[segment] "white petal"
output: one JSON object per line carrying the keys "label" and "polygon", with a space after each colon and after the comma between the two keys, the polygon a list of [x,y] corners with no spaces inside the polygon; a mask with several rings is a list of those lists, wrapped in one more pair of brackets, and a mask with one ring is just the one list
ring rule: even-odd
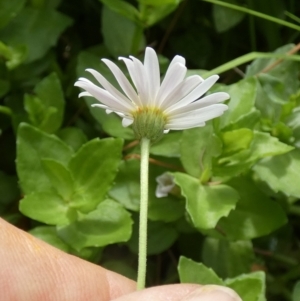
{"label": "white petal", "polygon": [[218,79],[220,77],[217,75],[213,75],[207,79],[198,86],[190,93],[185,97],[177,103],[172,106],[166,110],[166,113],[168,113],[175,109],[185,106],[198,99],[210,89]]}
{"label": "white petal", "polygon": [[102,60],[108,67],[114,75],[118,83],[122,89],[129,99],[131,99],[134,103],[138,103],[138,97],[135,91],[130,83],[126,77],[117,65],[112,62],[111,61],[106,59],[102,59]]}
{"label": "white petal", "polygon": [[170,117],[170,118],[166,126],[168,128],[170,128],[170,126],[175,124],[179,122],[193,122],[195,121],[204,122],[224,114],[222,113],[228,109],[227,105],[221,104],[215,104],[207,107],[201,108],[197,110],[189,112],[178,114],[174,116]]}
{"label": "white petal", "polygon": [[200,84],[202,80],[200,76],[196,75],[187,78],[178,85],[176,87],[170,94],[166,97],[161,105],[162,108],[165,109],[174,104],[184,97],[193,90],[196,86]]}
{"label": "white petal", "polygon": [[102,76],[102,74],[101,74],[95,70],[91,69],[86,69],[86,71],[90,72],[103,87],[105,89],[112,95],[116,98],[121,100],[124,102],[128,103],[129,107],[131,107],[133,111],[135,108],[132,102],[119,91]]}
{"label": "white petal", "polygon": [[134,64],[134,66],[137,72],[139,77],[140,77],[140,81],[141,83],[138,91],[140,96],[140,100],[141,100],[144,106],[151,105],[151,100],[149,92],[149,85],[147,76],[146,71],[144,66],[139,60],[132,56],[130,56]]}
{"label": "white petal", "polygon": [[151,48],[147,46],[145,53],[144,64],[147,78],[149,85],[149,97],[153,100],[155,100],[160,86],[160,71],[158,59],[156,52]]}
{"label": "white petal", "polygon": [[140,91],[144,89],[143,88],[142,75],[140,74],[138,69],[136,69],[133,61],[127,58],[121,57],[118,59],[124,61],[128,70],[130,76],[136,88],[138,94],[137,96],[136,103],[138,106],[142,106],[143,104],[140,97]]}
{"label": "white petal", "polygon": [[127,127],[131,125],[134,121],[133,119],[123,118],[122,121],[122,125],[123,127]]}
{"label": "white petal", "polygon": [[170,68],[162,82],[161,86],[157,95],[157,100],[158,106],[160,106],[168,95],[176,88],[176,86],[182,82],[186,74],[187,69],[184,65],[180,63],[176,63]]}
{"label": "white petal", "polygon": [[110,107],[115,111],[127,112],[131,110],[129,109],[128,108],[128,104],[125,103],[121,101],[121,102],[117,99],[113,97],[110,93],[103,89],[97,86],[91,82],[81,81],[77,81],[74,86],[77,86],[85,90],[102,103]]}
{"label": "white petal", "polygon": [[[94,104],[91,104],[91,107],[98,107],[102,109],[105,109],[106,111],[110,109],[106,109],[109,108],[107,106],[102,104],[96,104],[98,103]],[[111,112],[113,112],[112,110]]]}
{"label": "white petal", "polygon": [[191,122],[186,121],[182,121],[172,125],[168,125],[169,129],[172,130],[183,130],[197,127],[201,127],[205,126],[205,122],[199,122],[195,121]]}
{"label": "white petal", "polygon": [[209,95],[194,102],[183,107],[181,107],[172,111],[173,112],[169,113],[170,115],[174,116],[177,114],[183,113],[196,110],[202,108],[224,101],[230,98],[229,94],[224,92],[218,92]]}
{"label": "white petal", "polygon": [[87,97],[91,97],[94,96],[89,93],[85,91],[80,93],[79,94],[78,96],[79,98],[89,96]]}
{"label": "white petal", "polygon": [[166,129],[162,132],[165,134],[169,133],[170,129]]}
{"label": "white petal", "polygon": [[177,55],[172,59],[172,60],[168,68],[167,72],[167,74],[169,70],[174,64],[178,63],[182,63],[181,64],[185,65],[186,62],[184,57]]}

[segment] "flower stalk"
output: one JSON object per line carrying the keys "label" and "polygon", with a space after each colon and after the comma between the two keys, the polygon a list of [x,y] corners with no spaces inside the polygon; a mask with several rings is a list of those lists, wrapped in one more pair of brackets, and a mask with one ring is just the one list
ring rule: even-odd
{"label": "flower stalk", "polygon": [[147,260],[147,231],[148,209],[148,186],[149,178],[148,180],[149,174],[149,160],[150,140],[147,138],[142,138],[140,144],[141,142],[141,150],[140,173],[140,189],[141,193],[140,200],[140,208],[139,231],[139,243],[138,266],[137,290],[145,289],[146,272]]}

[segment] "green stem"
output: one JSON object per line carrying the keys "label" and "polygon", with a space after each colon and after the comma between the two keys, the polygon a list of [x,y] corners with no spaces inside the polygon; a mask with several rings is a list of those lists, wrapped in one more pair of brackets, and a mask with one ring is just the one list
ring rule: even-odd
{"label": "green stem", "polygon": [[150,140],[146,138],[141,138],[141,152],[140,187],[141,192],[140,207],[139,233],[139,245],[138,264],[138,268],[137,289],[140,290],[145,288],[146,271],[147,259],[147,231],[148,209],[148,178],[149,158]]}

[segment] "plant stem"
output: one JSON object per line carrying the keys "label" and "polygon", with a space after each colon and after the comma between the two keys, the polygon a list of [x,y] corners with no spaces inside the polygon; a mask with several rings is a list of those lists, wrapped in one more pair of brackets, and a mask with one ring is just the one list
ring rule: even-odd
{"label": "plant stem", "polygon": [[139,243],[138,266],[137,289],[140,290],[145,288],[146,271],[147,259],[147,231],[148,209],[148,178],[149,158],[150,140],[146,138],[141,138],[141,145],[140,178],[140,189],[141,193],[140,206],[139,234]]}

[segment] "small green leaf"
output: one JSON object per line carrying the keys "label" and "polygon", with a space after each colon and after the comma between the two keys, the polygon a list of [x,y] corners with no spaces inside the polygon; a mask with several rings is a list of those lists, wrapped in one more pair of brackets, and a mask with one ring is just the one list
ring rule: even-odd
{"label": "small green leaf", "polygon": [[61,85],[58,77],[54,72],[41,81],[35,88],[34,91],[39,99],[43,102],[45,108],[53,107],[56,113],[51,115],[46,125],[43,126],[47,132],[52,133],[56,131],[61,125],[63,121],[64,110],[65,102],[63,93]]}
{"label": "small green leaf", "polygon": [[118,242],[122,242],[126,241],[130,238],[132,221],[128,212],[119,204],[112,200],[106,199],[105,201],[101,202],[95,210],[83,215],[75,222],[67,226],[61,227],[58,228],[58,236],[75,249],[79,251],[86,247],[99,247],[104,246]]}
{"label": "small green leaf", "polygon": [[[146,3],[141,4],[141,11],[142,11],[140,19],[145,28],[149,27],[157,23],[165,17],[171,14],[178,6],[182,0],[165,0],[161,1],[157,0],[139,0],[141,1],[148,2],[152,1],[156,4],[152,5],[152,4],[147,5]],[[163,4],[165,1],[164,5],[155,5],[158,4]],[[170,3],[166,3],[167,1]]]}
{"label": "small green leaf", "polygon": [[138,0],[138,2],[145,5],[156,6],[161,6],[169,4],[178,4],[182,1],[180,0]]}
{"label": "small green leaf", "polygon": [[[231,9],[221,6],[214,4],[213,7],[213,16],[214,22],[217,32],[221,33],[226,31],[241,22],[245,15],[245,13]],[[231,0],[226,2],[237,4],[236,1]]]}
{"label": "small green leaf", "polygon": [[[140,202],[140,181],[139,177],[140,173],[140,161],[136,160],[128,160],[120,163],[119,172],[116,178],[115,183],[111,190],[109,192],[109,196],[119,202],[126,208],[133,211],[138,211]],[[155,178],[164,172],[163,168],[151,166],[150,168],[149,185],[149,209],[148,216],[150,220],[156,221],[160,220],[166,222],[171,222],[180,218],[184,213],[184,205],[182,201],[171,195],[163,198],[157,199],[155,195],[155,190],[157,185]]]}
{"label": "small green leaf", "polygon": [[293,289],[292,297],[292,301],[298,301],[300,298],[300,281],[297,281]]}
{"label": "small green leaf", "polygon": [[[296,92],[299,87],[299,81],[295,81],[294,79],[297,78],[299,71],[299,62],[295,62],[287,60],[283,60],[280,64],[268,71],[268,75],[269,75],[278,80],[283,84],[284,88],[284,93],[290,95]],[[277,62],[278,58],[262,58],[254,60],[252,64],[247,67],[246,74],[247,78],[258,74],[265,68]],[[278,48],[273,52],[276,54],[285,54],[292,50],[296,46],[293,44],[289,44]]]}
{"label": "small green leaf", "polygon": [[223,148],[223,152],[225,153],[229,153],[239,151],[248,148],[253,138],[253,132],[250,130],[245,128],[241,128],[241,129],[231,131],[227,131],[222,134],[222,139],[224,144]]}
{"label": "small green leaf", "polygon": [[201,128],[196,128],[183,131],[182,136],[180,147],[181,156],[180,158],[183,165],[188,174],[195,177],[199,178],[200,176],[204,177],[203,182],[205,182],[209,177],[212,162],[212,158],[220,155],[221,151],[221,142],[219,138],[215,136],[213,132],[213,128],[210,124],[205,127]]}
{"label": "small green leaf", "polygon": [[3,28],[0,34],[0,40],[13,47],[17,47],[21,45],[26,45],[28,49],[28,54],[26,62],[30,62],[42,58],[50,48],[55,45],[60,35],[72,22],[70,18],[63,14],[52,9],[40,8],[42,9],[35,9],[30,7],[26,7],[10,22],[9,26]]}
{"label": "small green leaf", "polygon": [[[240,199],[234,211],[233,209],[227,218],[223,218],[218,222],[218,227],[226,237],[226,238],[236,240],[245,240],[266,235],[279,228],[287,222],[287,218],[285,213],[279,205],[258,189],[254,182],[249,178],[243,177],[239,177],[231,180],[228,184],[232,186],[240,195]],[[220,238],[225,238],[222,234]]]}
{"label": "small green leaf", "polygon": [[65,252],[70,252],[70,247],[65,243],[57,236],[56,227],[52,226],[38,226],[29,231],[29,233],[38,238],[55,247]]}
{"label": "small green leaf", "polygon": [[228,241],[224,239],[218,239],[207,237],[204,242],[202,252],[202,259],[204,264],[209,267],[213,269],[217,274],[223,278],[234,277],[239,275],[243,273],[249,273],[254,260],[254,256],[253,249],[251,241],[238,241],[234,242]]}
{"label": "small green leaf", "polygon": [[27,53],[27,47],[24,45],[19,45],[14,47],[8,46],[3,43],[0,40],[0,54],[6,61],[6,67],[10,70],[11,70],[17,67],[26,59]]}
{"label": "small green leaf", "polygon": [[0,0],[0,28],[2,28],[8,24],[20,11],[23,7],[26,2],[25,0],[9,0],[11,1],[4,0]]}
{"label": "small green leaf", "polygon": [[182,189],[182,193],[186,198],[186,209],[190,216],[194,225],[198,229],[210,229],[215,227],[221,217],[227,216],[235,207],[239,197],[238,193],[232,188],[226,185],[222,185],[208,186],[200,184],[198,180],[186,174],[180,173],[174,173],[175,182]]}
{"label": "small green leaf", "polygon": [[43,159],[41,160],[42,166],[46,174],[53,186],[53,187],[56,191],[64,200],[69,201],[70,201],[72,195],[74,191],[74,181],[70,172],[65,166],[58,162],[54,160],[50,159]]}
{"label": "small green leaf", "polygon": [[121,55],[126,56],[137,53],[144,43],[144,39],[143,32],[141,26],[134,22],[104,6],[102,12],[102,27],[101,27],[105,45],[113,57],[117,57]]}
{"label": "small green leaf", "polygon": [[[122,161],[119,166],[119,171],[115,179],[115,183],[109,192],[109,196],[117,201],[121,204],[127,209],[134,211],[138,211],[140,202],[140,185],[139,176],[140,166],[139,161],[135,160],[128,160],[126,161]],[[149,190],[151,194],[151,189],[149,189]]]}
{"label": "small green leaf", "polygon": [[174,132],[169,134],[162,137],[163,138],[151,146],[150,151],[151,154],[160,156],[169,157],[180,157],[180,140],[183,132],[177,131]]}
{"label": "small green leaf", "polygon": [[292,146],[285,144],[279,141],[278,138],[274,137],[267,133],[262,132],[254,131],[254,135],[249,149],[243,150],[233,155],[228,157],[222,158],[219,161],[220,164],[225,163],[232,165],[240,163],[253,163],[260,159],[267,157],[279,155],[286,153],[294,149]]}
{"label": "small green leaf", "polygon": [[183,256],[181,256],[179,261],[178,270],[181,284],[182,283],[193,283],[203,285],[209,284],[224,285],[223,281],[219,278],[211,268],[208,268],[204,265],[202,263],[198,263],[194,261]]}
{"label": "small green leaf", "polygon": [[20,211],[25,215],[31,218],[44,223],[54,225],[63,225],[68,224],[76,219],[77,215],[76,211],[69,207],[69,203],[60,196],[54,192],[36,192],[26,195],[21,201],[19,207]]}
{"label": "small green leaf", "polygon": [[[147,255],[154,255],[159,254],[169,249],[175,242],[178,236],[177,232],[171,224],[166,223],[159,221],[148,221],[148,232],[147,251]],[[127,243],[131,251],[138,254],[139,250],[138,248],[139,234],[139,225],[138,218],[134,218],[133,232],[131,238]]]}
{"label": "small green leaf", "polygon": [[83,144],[87,142],[87,138],[86,136],[80,128],[74,127],[65,127],[55,134],[61,139],[75,151],[77,151]]}
{"label": "small green leaf", "polygon": [[42,166],[41,159],[53,159],[65,166],[66,166],[72,155],[71,149],[55,136],[47,134],[27,124],[23,123],[19,126],[17,138],[17,171],[22,189],[25,194],[29,194],[35,191],[52,191],[52,186]]}
{"label": "small green leaf", "polygon": [[140,14],[138,10],[133,6],[129,3],[122,0],[100,0],[100,1],[113,11],[127,18],[132,21],[138,22],[140,17]]}
{"label": "small green leaf", "polygon": [[230,95],[230,99],[228,103],[228,110],[225,114],[220,117],[220,128],[224,128],[242,120],[246,116],[253,113],[255,111],[255,107],[254,107],[257,94],[258,84],[256,78],[250,78],[244,79],[236,83],[229,86],[223,86],[219,88],[224,92],[226,92]]}
{"label": "small green leaf", "polygon": [[70,161],[69,168],[73,177],[75,186],[75,193],[72,198],[72,204],[77,207],[81,211],[86,213],[95,209],[100,202],[103,201],[105,196],[111,185],[116,175],[121,156],[123,143],[122,139],[107,138],[102,140],[96,139],[90,141],[83,145]]}
{"label": "small green leaf", "polygon": [[292,196],[298,198],[300,197],[300,187],[299,183],[300,179],[300,153],[299,148],[288,153],[278,156],[264,159],[255,165],[253,169],[255,173],[261,181],[266,182],[270,186],[273,191],[278,192],[278,191],[282,192],[288,196]]}
{"label": "small green leaf", "polygon": [[253,273],[241,275],[233,279],[226,279],[225,284],[229,287],[236,291],[242,299],[244,301],[266,301],[265,294],[265,276],[264,272],[257,272]]}

